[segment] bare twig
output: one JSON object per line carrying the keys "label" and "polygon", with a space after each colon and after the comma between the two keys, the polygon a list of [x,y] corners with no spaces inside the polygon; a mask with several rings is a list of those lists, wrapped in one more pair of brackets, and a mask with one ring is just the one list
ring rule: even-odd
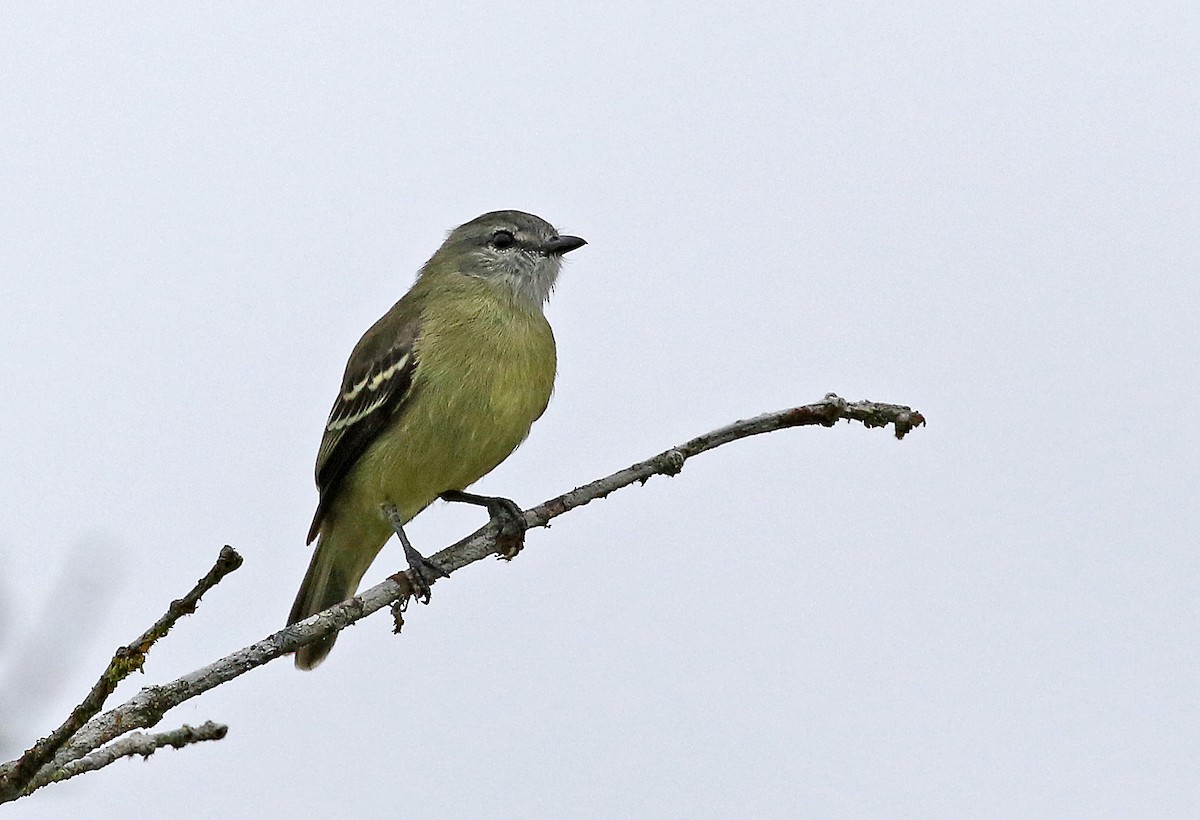
{"label": "bare twig", "polygon": [[40,740],[16,761],[0,769],[0,802],[6,802],[22,794],[39,771],[64,744],[89,720],[98,713],[118,684],[134,671],[142,669],[146,655],[157,640],[166,635],[182,616],[193,613],[202,595],[240,566],[243,558],[229,546],[224,546],[214,566],[183,598],[173,601],[165,614],[133,642],[118,649],[104,672],[81,703],[74,709],[66,721],[46,737]]}
{"label": "bare twig", "polygon": [[228,731],[228,726],[208,721],[194,728],[185,724],[177,729],[161,733],[148,734],[141,732],[134,732],[67,764],[61,768],[41,773],[26,787],[29,792],[53,782],[60,782],[84,773],[100,769],[122,758],[137,755],[147,758],[160,748],[167,746],[178,749],[190,744],[225,738]]}
{"label": "bare twig", "polygon": [[[165,685],[147,687],[122,704],[90,720],[38,773],[34,788],[54,779],[54,771],[66,771],[68,766],[131,730],[155,726],[169,709],[275,659],[340,630],[378,610],[411,597],[413,589],[406,574],[399,573],[349,599]],[[739,421],[703,435],[615,473],[558,496],[524,513],[527,527],[544,527],[555,517],[638,481],[643,483],[655,475],[677,475],[690,457],[742,438],[791,427],[811,425],[833,426],[839,419],[856,420],[871,428],[893,424],[898,439],[926,421],[920,413],[904,406],[866,402],[850,403],[830,393],[822,401]],[[449,574],[498,552],[499,527],[492,523],[430,557]]]}

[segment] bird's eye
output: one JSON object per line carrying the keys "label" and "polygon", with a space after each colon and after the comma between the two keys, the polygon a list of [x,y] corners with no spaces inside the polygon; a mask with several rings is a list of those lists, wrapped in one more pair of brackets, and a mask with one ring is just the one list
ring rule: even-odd
{"label": "bird's eye", "polygon": [[503,249],[511,247],[515,242],[515,238],[511,232],[503,230],[495,232],[491,238],[491,242],[494,247],[498,249]]}

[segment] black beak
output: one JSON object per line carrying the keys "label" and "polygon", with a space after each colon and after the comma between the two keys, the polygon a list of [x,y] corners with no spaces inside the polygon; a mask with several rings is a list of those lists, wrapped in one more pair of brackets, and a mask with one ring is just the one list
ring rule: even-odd
{"label": "black beak", "polygon": [[543,251],[550,255],[562,255],[583,246],[587,244],[585,240],[579,237],[573,236],[555,236],[543,245]]}

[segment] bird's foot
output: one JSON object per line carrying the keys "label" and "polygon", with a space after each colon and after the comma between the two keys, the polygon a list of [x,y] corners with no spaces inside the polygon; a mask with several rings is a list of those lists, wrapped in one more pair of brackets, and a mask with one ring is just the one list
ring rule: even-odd
{"label": "bird's foot", "polygon": [[498,524],[500,531],[497,540],[498,558],[511,561],[524,548],[525,533],[527,528],[523,510],[512,500],[496,496],[487,507],[490,519]]}
{"label": "bird's foot", "polygon": [[385,505],[383,508],[386,515],[402,545],[409,567],[407,574],[413,591],[413,597],[427,604],[431,597],[431,586],[437,578],[450,577],[447,572],[424,556],[412,545],[403,529],[403,521],[400,513],[394,505]]}
{"label": "bird's foot", "polygon": [[525,531],[527,530],[524,513],[520,506],[510,499],[500,497],[484,496],[451,489],[441,494],[442,500],[466,503],[484,507],[488,510],[490,521],[496,524],[498,528],[496,544],[498,557],[505,560],[513,560],[524,546]]}
{"label": "bird's foot", "polygon": [[408,574],[413,590],[413,595],[423,603],[427,604],[431,596],[431,586],[437,578],[446,578],[450,575],[410,545],[405,545],[405,554],[409,564]]}

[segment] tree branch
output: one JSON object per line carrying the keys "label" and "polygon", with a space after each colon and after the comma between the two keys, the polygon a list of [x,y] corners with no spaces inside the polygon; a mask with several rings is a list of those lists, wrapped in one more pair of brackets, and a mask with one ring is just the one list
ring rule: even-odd
{"label": "tree branch", "polygon": [[141,732],[133,732],[58,769],[50,769],[38,775],[26,788],[30,792],[50,783],[63,781],[84,773],[100,769],[122,758],[137,755],[147,758],[160,748],[168,746],[178,749],[190,744],[225,738],[228,731],[228,726],[208,721],[198,727],[184,725],[177,729],[162,733],[148,734]]}
{"label": "tree branch", "polygon": [[229,546],[225,546],[211,570],[182,598],[173,601],[165,614],[133,642],[117,649],[108,666],[86,697],[72,712],[68,719],[48,736],[40,740],[17,760],[0,768],[0,803],[6,802],[22,794],[39,771],[64,744],[73,737],[86,722],[98,713],[119,683],[135,670],[141,671],[148,652],[159,639],[165,636],[182,616],[193,613],[202,595],[240,566],[243,560],[239,554]]}
{"label": "tree branch", "polygon": [[[30,791],[56,779],[56,773],[65,772],[101,747],[133,729],[154,727],[169,709],[286,654],[344,628],[390,604],[400,610],[414,592],[406,573],[397,573],[356,596],[169,683],[145,688],[122,704],[88,721],[37,773],[26,778]],[[654,475],[677,475],[690,457],[739,439],[792,427],[815,425],[831,427],[840,419],[859,421],[869,428],[893,425],[897,439],[926,422],[922,415],[908,407],[864,401],[851,403],[831,393],[821,401],[739,421],[700,436],[629,467],[558,496],[523,513],[528,527],[544,527],[554,518],[636,482],[644,483]],[[497,542],[501,535],[498,525],[492,523],[430,557],[449,574],[504,549]]]}

